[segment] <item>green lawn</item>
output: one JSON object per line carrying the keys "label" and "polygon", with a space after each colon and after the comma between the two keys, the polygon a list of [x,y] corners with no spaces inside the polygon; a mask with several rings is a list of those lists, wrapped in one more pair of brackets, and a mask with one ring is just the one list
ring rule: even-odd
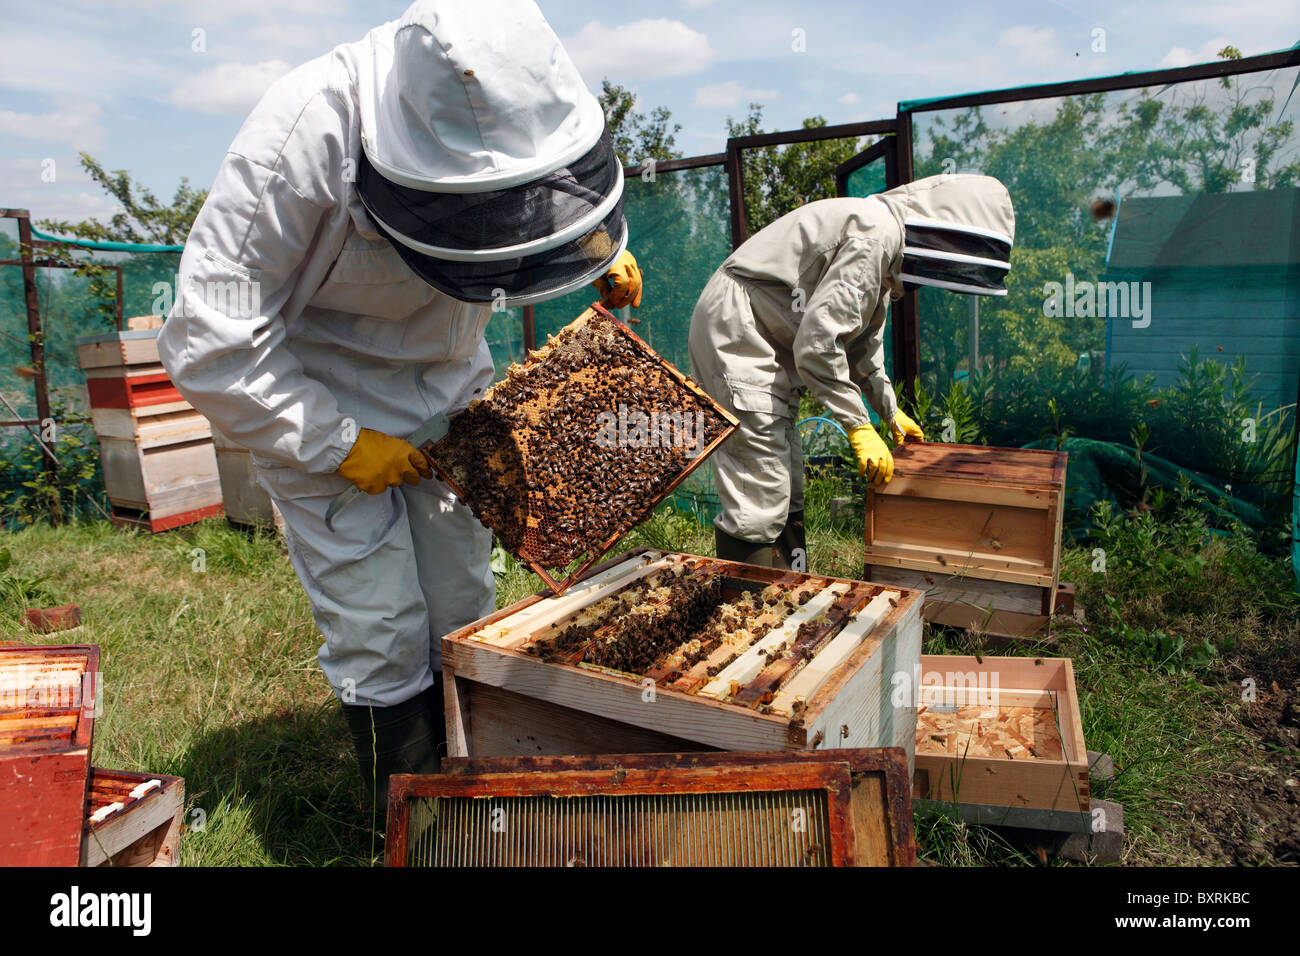
{"label": "green lawn", "polygon": [[[85,625],[70,640],[100,644],[107,702],[95,734],[94,762],[97,766],[181,775],[186,781],[190,829],[183,839],[182,862],[187,865],[366,864],[382,859],[382,838],[368,828],[361,786],[339,707],[315,661],[319,643],[307,602],[276,536],[249,536],[218,521],[155,536],[116,530],[103,522],[29,528],[2,537],[13,563],[0,580],[2,638],[35,642],[17,623],[25,604],[80,603]],[[1112,754],[1120,772],[1093,793],[1124,805],[1129,831],[1125,863],[1297,862],[1300,819],[1288,780],[1300,775],[1300,756],[1288,728],[1300,709],[1297,602],[1286,562],[1256,555],[1245,539],[1210,535],[1186,512],[1114,518],[1100,538],[1108,557],[1106,573],[1093,573],[1091,548],[1067,548],[1064,577],[1077,583],[1086,626],[1063,628],[1058,649],[1019,649],[1074,657],[1088,746]],[[918,819],[923,861],[943,864],[1040,862],[1034,848],[939,818]],[[863,561],[858,516],[832,521],[828,506],[834,482],[812,483],[807,509],[813,570],[856,577]],[[622,543],[712,554],[712,531],[663,510]],[[540,586],[536,578],[508,559],[498,578],[500,604],[510,603]],[[985,651],[978,638],[938,631],[926,633],[927,653]],[[1259,694],[1254,704],[1241,700],[1241,680],[1253,678]]]}

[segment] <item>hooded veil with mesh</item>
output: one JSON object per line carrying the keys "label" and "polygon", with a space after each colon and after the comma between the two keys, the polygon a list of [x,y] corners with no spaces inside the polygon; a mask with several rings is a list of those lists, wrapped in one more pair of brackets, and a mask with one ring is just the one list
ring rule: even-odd
{"label": "hooded veil with mesh", "polygon": [[535,4],[518,0],[477,0],[472,5],[444,0],[423,0],[410,6],[397,25],[390,48],[376,38],[358,75],[363,151],[358,172],[358,194],[371,218],[413,271],[439,290],[462,301],[522,305],[558,296],[588,283],[606,272],[626,245],[621,166],[605,128],[603,113]]}
{"label": "hooded veil with mesh", "polygon": [[892,278],[903,287],[930,286],[963,293],[996,296],[1006,295],[1005,277],[1010,265],[1010,254],[1014,239],[1014,212],[1007,188],[994,177],[960,174],[928,177],[871,197],[887,205],[903,227],[904,241],[901,253],[893,262]]}

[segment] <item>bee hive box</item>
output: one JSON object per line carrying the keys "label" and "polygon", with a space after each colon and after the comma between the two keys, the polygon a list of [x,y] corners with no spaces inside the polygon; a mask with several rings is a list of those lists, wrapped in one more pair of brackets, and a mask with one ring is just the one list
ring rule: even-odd
{"label": "bee hive box", "polygon": [[78,357],[85,374],[106,492],[114,512],[114,523],[144,527],[156,533],[222,513],[221,487],[209,422],[179,394],[159,360],[156,328],[83,337],[78,340]]}
{"label": "bee hive box", "polygon": [[[606,311],[595,305],[571,323],[464,411],[450,419],[448,434],[430,453],[439,474],[511,553],[528,563],[556,593],[561,593],[630,529],[645,518],[736,427],[734,418]],[[562,568],[559,581],[549,572]]]}
{"label": "bee hive box", "polygon": [[1012,449],[910,441],[894,451],[895,475],[888,484],[867,489],[865,578],[876,583],[917,588],[926,592],[925,617],[931,621],[1012,636],[1030,635],[1044,629],[1055,610],[1058,591],[1066,464],[1064,452],[1032,449]]}
{"label": "bee hive box", "polygon": [[179,862],[179,842],[183,819],[184,780],[178,777],[94,768],[91,772],[80,861],[82,866],[176,866]]}
{"label": "bee hive box", "polygon": [[92,744],[99,649],[94,645],[0,646],[0,866],[74,866],[78,864],[87,795],[90,749]]}
{"label": "bee hive box", "polygon": [[1071,661],[1065,658],[923,656],[919,666],[914,797],[971,805],[1087,814],[1090,794],[1088,761]]}
{"label": "bee hive box", "polygon": [[535,595],[443,638],[443,657],[450,755],[471,757],[721,750],[763,751],[898,746],[911,758],[914,749],[915,709],[911,701],[890,694],[896,673],[910,674],[920,659],[921,625],[919,592],[640,548],[595,569],[563,596]]}

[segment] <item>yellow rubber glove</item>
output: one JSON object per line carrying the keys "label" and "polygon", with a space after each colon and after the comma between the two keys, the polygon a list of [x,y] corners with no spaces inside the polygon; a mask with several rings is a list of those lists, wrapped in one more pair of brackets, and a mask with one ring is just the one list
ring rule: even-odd
{"label": "yellow rubber glove", "polygon": [[890,432],[896,444],[903,444],[908,438],[923,442],[925,438],[922,428],[901,410],[897,410],[894,417],[890,423]]}
{"label": "yellow rubber glove", "polygon": [[625,250],[615,262],[613,267],[601,278],[596,280],[592,285],[601,293],[603,303],[613,308],[619,308],[629,305],[637,309],[642,302],[643,280],[641,271],[632,252]]}
{"label": "yellow rubber glove", "polygon": [[893,457],[883,440],[868,422],[848,430],[848,438],[858,460],[859,474],[864,475],[873,483],[886,484],[891,480],[893,472]]}
{"label": "yellow rubber glove", "polygon": [[407,441],[374,430],[362,428],[351,450],[338,469],[338,473],[366,493],[375,495],[403,482],[410,485],[418,484],[421,478],[432,478],[432,468],[424,454]]}

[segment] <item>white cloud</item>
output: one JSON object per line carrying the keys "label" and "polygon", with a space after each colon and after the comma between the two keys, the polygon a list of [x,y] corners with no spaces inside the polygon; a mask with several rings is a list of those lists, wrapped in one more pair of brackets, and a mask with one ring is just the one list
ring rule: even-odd
{"label": "white cloud", "polygon": [[775,99],[779,97],[779,91],[772,89],[750,88],[743,87],[737,80],[724,83],[705,86],[697,89],[693,106],[708,108],[716,108],[731,107],[750,102]]}
{"label": "white cloud", "polygon": [[290,70],[290,65],[281,60],[271,60],[253,64],[224,63],[191,76],[175,88],[168,99],[177,107],[205,113],[219,114],[228,113],[239,114],[248,113],[271,84]]}
{"label": "white cloud", "polygon": [[850,106],[857,104],[859,100],[859,96],[857,93],[849,92],[838,98],[838,102],[843,105]]}
{"label": "white cloud", "polygon": [[713,2],[713,0],[682,0],[682,5],[689,9],[698,9],[707,6]]}
{"label": "white cloud", "polygon": [[1201,63],[1212,62],[1218,59],[1217,52],[1227,46],[1231,41],[1224,37],[1217,37],[1208,41],[1194,52],[1182,47],[1172,47],[1157,65],[1156,69],[1175,68]]}
{"label": "white cloud", "polygon": [[1033,63],[1046,63],[1058,58],[1055,31],[1049,27],[1035,27],[1019,25],[1004,30],[999,36],[998,45],[1012,49],[1020,60]]}
{"label": "white cloud", "polygon": [[613,27],[592,20],[576,36],[564,41],[564,46],[588,83],[594,85],[605,77],[616,83],[624,83],[630,80],[683,75],[700,72],[712,61],[714,54],[707,37],[678,20],[645,19]]}
{"label": "white cloud", "polygon": [[275,48],[303,49],[324,52],[332,46],[322,30],[306,23],[298,22],[265,22],[253,28],[249,35],[254,41]]}
{"label": "white cloud", "polygon": [[39,114],[0,110],[0,136],[13,136],[45,143],[71,147],[77,150],[93,151],[103,142],[104,130],[100,122],[100,108],[97,104],[58,97],[53,112]]}

